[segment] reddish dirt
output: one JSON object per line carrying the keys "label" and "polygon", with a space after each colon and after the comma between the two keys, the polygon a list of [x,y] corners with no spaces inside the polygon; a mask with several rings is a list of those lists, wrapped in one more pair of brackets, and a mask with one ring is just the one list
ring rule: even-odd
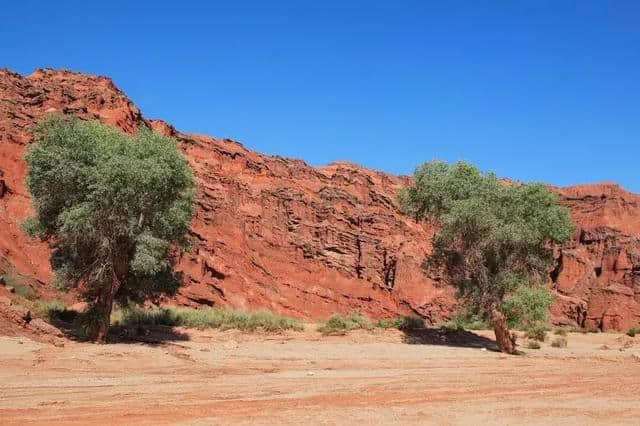
{"label": "reddish dirt", "polygon": [[[28,337],[38,342],[59,345],[63,345],[66,341],[62,332],[58,329],[45,321],[41,318],[37,318],[31,310],[22,304],[16,302],[14,294],[10,293],[5,287],[0,285],[0,336],[15,336]],[[19,301],[25,302],[23,299]]]}
{"label": "reddish dirt", "polygon": [[[484,344],[481,336],[467,340],[479,347],[409,344],[401,332],[363,332],[341,337],[322,337],[314,331],[276,335],[183,331],[189,340],[168,341],[160,345],[132,344],[100,345],[69,343],[62,347],[52,347],[21,338],[0,337],[0,422],[4,425],[47,424],[459,424],[637,424],[640,417],[640,359],[633,356],[634,351],[640,351],[640,338],[631,339],[633,344],[621,345],[621,337],[613,334],[569,334],[567,348],[558,349],[545,342],[541,350],[525,350],[525,356],[507,356],[481,348]],[[607,343],[612,349],[600,349]]]}
{"label": "reddish dirt", "polygon": [[[101,120],[130,132],[145,124],[177,138],[196,172],[199,184],[198,208],[193,226],[194,252],[183,256],[179,267],[185,272],[186,284],[172,304],[227,306],[249,309],[267,308],[275,312],[310,319],[357,311],[374,318],[417,313],[433,323],[448,318],[454,310],[454,291],[440,276],[425,276],[420,266],[429,249],[434,227],[417,223],[399,213],[394,197],[398,189],[409,182],[409,178],[393,176],[348,163],[337,163],[317,168],[306,165],[303,161],[260,155],[231,140],[181,133],[163,121],[145,119],[138,108],[108,78],[45,69],[26,77],[0,69],[0,256],[22,273],[39,280],[38,292],[46,299],[54,296],[46,284],[52,280],[47,245],[27,240],[18,226],[31,209],[24,183],[27,168],[22,156],[32,137],[29,128],[48,114],[56,112]],[[557,189],[564,203],[569,206],[578,225],[573,242],[557,252],[558,260],[551,285],[559,296],[553,310],[554,322],[607,329],[625,329],[640,323],[640,198],[611,183]]]}

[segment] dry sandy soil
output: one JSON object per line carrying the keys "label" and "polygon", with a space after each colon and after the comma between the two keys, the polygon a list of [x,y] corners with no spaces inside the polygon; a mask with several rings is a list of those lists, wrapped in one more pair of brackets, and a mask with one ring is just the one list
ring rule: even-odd
{"label": "dry sandy soil", "polygon": [[0,337],[0,424],[331,424],[640,424],[640,358],[640,339],[612,334],[569,334],[569,346],[560,350],[544,343],[541,350],[526,350],[522,356],[505,356],[494,351],[489,333],[446,335],[433,331],[408,336],[398,331],[357,332],[345,336],[323,337],[314,331],[276,335],[247,334],[231,331],[225,332],[181,330],[159,343],[121,343],[104,345],[70,342],[59,348],[16,337]]}

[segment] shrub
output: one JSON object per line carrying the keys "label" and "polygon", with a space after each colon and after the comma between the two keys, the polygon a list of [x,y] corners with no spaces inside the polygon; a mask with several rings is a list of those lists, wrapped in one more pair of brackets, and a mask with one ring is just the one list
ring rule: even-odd
{"label": "shrub", "polygon": [[158,325],[167,326],[175,326],[182,325],[182,320],[180,319],[176,310],[172,308],[166,308],[162,309],[129,309],[119,310],[112,314],[112,321],[114,324],[128,326],[137,326],[141,325],[154,326]]}
{"label": "shrub", "polygon": [[634,328],[636,327],[629,329],[626,334],[631,337],[635,337],[637,335],[635,334],[640,334],[640,328]]}
{"label": "shrub", "polygon": [[532,328],[539,328],[548,322],[548,312],[550,307],[553,302],[553,296],[547,287],[543,286],[533,286],[519,285],[514,292],[506,297],[503,304],[503,309],[505,314],[509,320],[509,326],[516,328],[520,328],[526,331]]}
{"label": "shrub", "polygon": [[582,327],[570,327],[568,331],[576,333],[586,334],[588,331],[586,328]]}
{"label": "shrub", "polygon": [[345,332],[350,328],[345,318],[340,316],[336,315],[329,318],[318,330],[325,334],[332,334],[341,332]]}
{"label": "shrub", "polygon": [[385,329],[393,328],[397,328],[396,323],[397,319],[380,319],[382,320],[378,320],[375,324],[375,327]]}
{"label": "shrub", "polygon": [[459,322],[451,320],[445,322],[436,324],[434,326],[435,328],[445,330],[452,331],[463,330],[464,328]]}
{"label": "shrub", "polygon": [[524,346],[528,349],[540,349],[541,347],[541,346],[537,341],[531,340],[533,341],[528,341],[526,345]]}
{"label": "shrub", "polygon": [[568,343],[566,338],[562,337],[558,337],[552,341],[551,346],[557,348],[566,348]]}
{"label": "shrub", "polygon": [[462,312],[454,316],[449,320],[443,323],[437,324],[436,328],[451,330],[459,330],[463,329],[474,330],[484,330],[492,328],[489,323],[483,316],[471,309],[464,307]]}
{"label": "shrub", "polygon": [[534,324],[536,325],[532,325],[525,329],[525,334],[528,338],[539,341],[543,342],[546,338],[547,327],[543,325],[539,324]]}
{"label": "shrub", "polygon": [[324,334],[344,334],[349,331],[356,329],[371,329],[373,326],[368,319],[360,315],[350,315],[346,317],[343,317],[339,315],[334,315],[327,320],[318,330]]}
{"label": "shrub", "polygon": [[36,296],[35,293],[31,287],[25,284],[22,284],[16,283],[12,285],[16,294],[28,300],[34,300]]}
{"label": "shrub", "polygon": [[378,320],[375,324],[376,327],[385,329],[392,328],[396,328],[400,330],[413,330],[418,329],[425,328],[424,320],[418,317],[403,316],[392,319],[386,319]]}
{"label": "shrub", "polygon": [[278,332],[286,330],[304,330],[304,325],[300,320],[276,315],[270,312],[264,311],[249,313],[237,310],[176,308],[170,307],[159,309],[126,309],[116,311],[112,316],[112,322],[117,325],[128,326],[154,325],[191,327],[196,328],[215,328],[223,330],[234,329],[245,331],[253,331],[260,330],[270,332]]}
{"label": "shrub", "polygon": [[54,300],[50,302],[40,302],[36,307],[36,311],[50,322],[55,324],[61,322],[71,323],[76,320],[78,316],[77,312],[68,310],[62,302],[58,300]]}
{"label": "shrub", "polygon": [[48,302],[41,302],[36,305],[34,310],[40,316],[52,324],[66,331],[69,335],[77,338],[86,339],[89,337],[88,331],[93,324],[100,319],[95,313],[90,311],[81,313],[72,310],[68,310],[64,304],[58,300]]}
{"label": "shrub", "polygon": [[562,328],[558,328],[554,329],[554,334],[557,335],[562,336],[566,336],[567,334],[567,333],[566,329]]}
{"label": "shrub", "polygon": [[491,327],[488,321],[480,320],[475,320],[468,323],[464,326],[465,329],[472,330],[483,330],[490,329]]}

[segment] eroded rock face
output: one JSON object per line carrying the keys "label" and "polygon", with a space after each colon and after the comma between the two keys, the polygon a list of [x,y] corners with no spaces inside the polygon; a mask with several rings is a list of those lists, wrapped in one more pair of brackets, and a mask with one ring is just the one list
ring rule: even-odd
{"label": "eroded rock face", "polygon": [[[64,71],[40,70],[27,77],[0,70],[0,177],[4,183],[0,207],[0,255],[24,272],[45,283],[51,280],[47,245],[28,240],[19,229],[19,224],[30,211],[30,202],[25,190],[26,167],[22,156],[32,137],[28,128],[52,111],[99,119],[132,133],[143,123],[162,133],[178,138],[196,173],[200,188],[196,216],[192,229],[195,249],[181,257],[179,267],[185,274],[185,285],[174,302],[190,305],[229,306],[250,309],[269,309],[279,313],[311,319],[338,313],[360,312],[376,318],[415,313],[435,322],[448,318],[454,309],[454,290],[438,276],[425,276],[421,266],[435,229],[427,224],[420,224],[400,214],[393,197],[399,188],[409,182],[408,178],[396,177],[348,163],[337,163],[315,169],[301,161],[260,155],[231,140],[181,133],[161,120],[146,120],[132,103],[109,79]],[[609,328],[623,328],[640,322],[640,257],[640,204],[638,197],[612,185],[598,185],[558,190],[580,226],[574,243],[559,251],[558,267],[553,273],[554,287],[560,295],[552,313],[558,322]]]}
{"label": "eroded rock face", "polygon": [[561,251],[558,261],[558,266],[553,275],[555,279],[554,287],[560,296],[553,310],[557,321],[592,328],[625,330],[640,323],[640,196],[628,192],[613,183],[599,185],[579,186],[557,190],[565,203],[570,209],[577,226],[572,243]]}

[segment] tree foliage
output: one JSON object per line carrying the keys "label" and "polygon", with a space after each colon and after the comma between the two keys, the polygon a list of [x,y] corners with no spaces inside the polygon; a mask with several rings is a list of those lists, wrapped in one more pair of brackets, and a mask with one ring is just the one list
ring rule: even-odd
{"label": "tree foliage", "polygon": [[[438,161],[422,164],[416,171],[414,184],[400,192],[399,199],[405,212],[419,219],[433,220],[440,228],[433,240],[433,253],[426,263],[426,267],[442,267],[457,286],[460,299],[489,318],[496,325],[506,308],[509,315],[524,314],[534,316],[532,322],[541,319],[539,306],[548,306],[548,301],[538,293],[526,289],[546,282],[553,259],[550,243],[561,244],[569,240],[573,227],[568,210],[558,204],[556,195],[540,184],[520,184],[501,182],[493,173],[483,173],[469,163],[461,162],[452,165]],[[500,348],[511,353],[514,347],[503,340],[505,330],[495,330]],[[529,297],[527,301],[518,300],[519,295]]]}
{"label": "tree foliage", "polygon": [[41,123],[35,130],[35,140],[25,157],[30,169],[26,182],[37,214],[25,222],[25,230],[32,235],[51,240],[54,250],[51,260],[58,281],[78,287],[97,315],[95,338],[104,340],[104,328],[114,300],[126,305],[176,291],[181,279],[173,271],[173,250],[188,248],[187,234],[193,213],[194,180],[190,167],[180,152],[175,141],[144,128],[132,136],[98,122],[53,116]]}

